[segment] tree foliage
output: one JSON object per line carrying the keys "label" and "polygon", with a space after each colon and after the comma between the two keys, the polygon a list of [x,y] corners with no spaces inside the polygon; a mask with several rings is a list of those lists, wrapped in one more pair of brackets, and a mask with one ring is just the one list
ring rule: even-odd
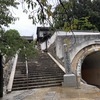
{"label": "tree foliage", "polygon": [[9,26],[7,25],[16,19],[12,16],[12,14],[9,9],[9,7],[13,7],[17,8],[18,2],[15,2],[15,0],[0,0],[0,28],[4,25],[5,26]]}
{"label": "tree foliage", "polygon": [[[93,29],[92,28],[92,26],[95,30],[95,26],[99,31],[100,29],[100,0],[72,0],[66,1],[66,0],[62,2],[62,0],[59,0],[59,4],[56,7],[54,12],[53,13],[52,6],[49,0],[21,0],[17,2],[14,0],[0,0],[0,8],[1,6],[0,13],[0,28],[3,24],[5,26],[9,26],[7,25],[16,19],[12,16],[12,15],[9,9],[9,7],[17,7],[17,4],[20,3],[23,5],[25,3],[27,4],[27,8],[32,10],[29,16],[29,19],[33,19],[33,24],[40,23],[40,24],[44,23],[48,22],[47,23],[51,24],[50,20],[51,16],[54,18],[54,26],[56,26],[56,28],[61,28],[61,29],[67,25],[70,26],[70,30],[73,23],[74,25],[73,21],[74,22],[77,20],[79,23],[80,24],[82,18],[82,22],[83,21],[84,18],[84,21],[89,24],[89,29]],[[85,29],[88,28],[86,23],[86,27],[85,28],[83,27],[83,29]],[[82,23],[82,27],[83,25],[84,26],[83,23]],[[26,10],[24,9],[23,9],[24,11]],[[91,28],[90,27],[91,25]],[[72,28],[73,30],[73,27]]]}
{"label": "tree foliage", "polygon": [[29,18],[33,20],[33,24],[39,23],[42,24],[44,23],[45,25],[48,21],[46,20],[49,20],[50,16],[52,16],[52,9],[51,11],[52,5],[47,1],[49,0],[24,0],[24,1],[27,5],[28,9],[31,9],[32,10],[29,16]]}
{"label": "tree foliage", "polygon": [[18,49],[19,49],[20,41],[20,36],[18,32],[19,31],[13,30],[9,30],[5,32],[4,32],[1,37],[1,39],[0,37],[1,41],[0,44],[1,42],[0,46],[1,54],[6,55],[4,54],[8,55],[12,55],[15,54]]}
{"label": "tree foliage", "polygon": [[[21,44],[19,55],[23,58],[25,58],[22,60],[28,60],[35,57],[38,53],[36,48],[35,47],[35,41],[31,41],[33,42],[29,43],[30,42],[26,40],[22,38],[22,39],[21,43],[22,41],[22,46]],[[26,58],[28,59],[25,59]]]}
{"label": "tree foliage", "polygon": [[66,2],[65,1],[58,5],[57,6],[53,14],[54,18],[53,16],[54,20],[53,18],[54,24],[54,26],[59,29],[62,28],[60,29],[64,29],[68,31],[72,29],[77,30],[99,30],[100,32],[100,8],[99,10],[100,6],[100,1],[98,0],[92,0],[94,1],[88,0],[70,0]]}
{"label": "tree foliage", "polygon": [[[34,46],[34,45],[33,41],[32,43],[30,43],[26,40],[20,37],[19,32],[16,30],[9,30],[5,32],[3,28],[1,27],[4,26],[8,26],[8,24],[9,24],[16,20],[17,19],[13,17],[11,12],[9,8],[12,7],[18,8],[17,7],[17,5],[22,2],[18,1],[16,3],[16,0],[0,0],[0,54],[2,55],[6,55],[8,58],[9,60],[16,52],[16,51],[20,50],[20,54],[21,52],[24,56],[25,54],[29,57],[33,56],[33,54],[35,54],[37,52]],[[39,1],[38,0],[36,1],[28,0],[24,0],[24,2],[26,2],[28,6],[28,9],[32,8],[33,9],[35,8],[37,4],[36,5],[37,1],[39,4]],[[33,19],[33,16],[32,16],[33,20],[36,20],[34,19],[35,17]],[[24,10],[23,7],[22,9]],[[39,20],[41,21],[40,18]],[[41,2],[43,2],[42,0]],[[39,12],[38,13],[39,15]]]}
{"label": "tree foliage", "polygon": [[[72,4],[68,2],[65,1],[63,2],[63,6],[60,4],[56,6],[54,13],[53,13],[53,21],[54,21],[54,26],[55,26],[55,28],[57,28],[57,29],[63,29],[65,24],[64,22],[67,22],[66,25],[70,24],[70,21],[72,19],[72,12],[71,12],[71,9],[72,9]],[[64,6],[64,8],[63,7]],[[64,9],[65,8],[65,9]]]}
{"label": "tree foliage", "polygon": [[26,54],[27,56],[27,58],[33,57],[37,52],[35,48],[35,46],[34,42],[30,43],[28,41],[21,37],[18,31],[13,29],[14,30],[11,29],[7,31],[6,32],[2,30],[0,32],[0,37],[1,35],[0,40],[0,53],[1,55],[5,55],[7,59],[7,61],[13,56],[15,56],[13,55],[17,53],[18,50],[23,56],[23,58]]}

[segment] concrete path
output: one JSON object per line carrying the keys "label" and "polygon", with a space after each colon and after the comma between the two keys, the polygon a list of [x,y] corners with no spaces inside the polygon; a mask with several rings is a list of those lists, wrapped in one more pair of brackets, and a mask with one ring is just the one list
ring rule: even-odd
{"label": "concrete path", "polygon": [[97,88],[93,86],[87,85],[82,84],[80,89],[78,89],[74,87],[73,88],[71,87],[65,87],[67,88],[63,87],[54,87],[46,88],[34,89],[30,90],[18,91],[14,91],[6,95],[1,99],[0,100],[100,100],[100,89]]}

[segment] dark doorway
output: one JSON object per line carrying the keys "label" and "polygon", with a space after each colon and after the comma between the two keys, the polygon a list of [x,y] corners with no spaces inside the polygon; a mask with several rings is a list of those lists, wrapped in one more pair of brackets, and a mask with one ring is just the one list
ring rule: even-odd
{"label": "dark doorway", "polygon": [[4,96],[3,95],[3,71],[2,60],[2,56],[0,54],[0,97]]}
{"label": "dark doorway", "polygon": [[100,88],[100,51],[95,51],[97,52],[94,52],[87,56],[84,60],[82,66],[82,70],[81,71],[82,75],[82,79],[84,80],[89,84],[97,86]]}

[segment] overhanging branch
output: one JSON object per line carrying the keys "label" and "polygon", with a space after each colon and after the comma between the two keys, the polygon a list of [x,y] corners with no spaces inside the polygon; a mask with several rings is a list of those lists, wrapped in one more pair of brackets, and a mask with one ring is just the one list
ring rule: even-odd
{"label": "overhanging branch", "polygon": [[38,0],[36,0],[40,6],[41,8],[42,20],[44,23],[44,19],[45,17],[43,9],[44,9],[42,3]]}

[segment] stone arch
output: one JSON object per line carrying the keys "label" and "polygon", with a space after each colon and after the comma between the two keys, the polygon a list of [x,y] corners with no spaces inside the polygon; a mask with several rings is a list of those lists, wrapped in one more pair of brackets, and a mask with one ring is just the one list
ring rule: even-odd
{"label": "stone arch", "polygon": [[81,68],[83,61],[86,57],[87,56],[92,53],[98,51],[100,51],[100,44],[91,44],[93,45],[89,45],[85,47],[78,52],[73,59],[71,63],[72,69],[72,71],[74,74],[77,69],[77,74],[81,76]]}
{"label": "stone arch", "polygon": [[100,40],[98,39],[92,39],[94,40],[90,40],[84,41],[84,42],[77,45],[76,45],[72,51],[70,51],[70,56],[71,62],[79,52],[85,48],[91,45],[100,43]]}
{"label": "stone arch", "polygon": [[81,65],[81,78],[87,82],[89,84],[94,85],[100,88],[100,50],[93,52],[86,56]]}

